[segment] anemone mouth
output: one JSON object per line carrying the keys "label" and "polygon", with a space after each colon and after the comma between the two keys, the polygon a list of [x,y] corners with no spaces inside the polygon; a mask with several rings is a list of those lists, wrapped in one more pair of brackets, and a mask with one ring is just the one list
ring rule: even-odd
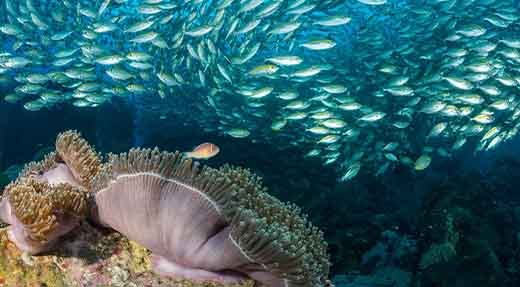
{"label": "anemone mouth", "polygon": [[252,279],[271,286],[326,286],[329,267],[327,246],[320,231],[307,221],[296,206],[283,203],[266,193],[266,188],[262,186],[261,179],[245,169],[228,166],[217,169],[200,166],[178,153],[161,152],[157,149],[134,149],[127,153],[112,156],[93,182],[98,220],[104,225],[109,226],[151,250],[160,260],[162,268],[158,273],[187,276],[211,278],[211,273],[218,282],[220,272],[227,271],[243,274]]}
{"label": "anemone mouth", "polygon": [[87,191],[83,188],[64,183],[53,185],[31,177],[20,179],[8,185],[5,190],[3,195],[2,202],[0,205],[2,218],[10,224],[9,230],[10,238],[20,249],[33,253],[37,253],[47,249],[55,240],[75,227],[87,214]]}
{"label": "anemone mouth", "polygon": [[100,157],[84,138],[76,131],[69,130],[59,134],[56,140],[56,144],[57,158],[65,163],[70,170],[74,178],[84,187],[89,188],[92,180],[100,170],[102,165]]}

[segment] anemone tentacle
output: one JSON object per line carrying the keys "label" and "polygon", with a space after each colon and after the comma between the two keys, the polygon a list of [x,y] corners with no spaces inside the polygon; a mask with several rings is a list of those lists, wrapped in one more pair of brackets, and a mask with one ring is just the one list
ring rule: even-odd
{"label": "anemone tentacle", "polygon": [[301,211],[297,206],[284,203],[266,193],[266,188],[262,186],[261,180],[247,169],[225,166],[221,168],[221,174],[225,174],[235,182],[239,182],[241,194],[238,198],[239,210],[231,223],[232,230],[231,237],[244,253],[266,271],[279,278],[284,278],[283,286],[320,286],[325,284],[329,270],[329,257],[327,253],[327,245],[323,238],[323,234],[301,215]]}
{"label": "anemone tentacle", "polygon": [[100,170],[101,166],[101,160],[99,156],[85,139],[76,131],[69,130],[59,134],[56,140],[56,150],[60,159],[64,161],[74,176],[80,183],[83,186],[90,188],[91,182]]}
{"label": "anemone tentacle", "polygon": [[57,163],[56,158],[57,160],[57,155],[55,151],[53,151],[46,155],[41,161],[37,162],[33,161],[26,164],[25,163],[24,167],[17,178],[22,178],[38,176],[42,175],[43,173],[52,169],[56,167]]}
{"label": "anemone tentacle", "polygon": [[76,227],[79,222],[87,216],[87,193],[86,189],[65,183],[54,185],[39,181],[34,178],[22,178],[10,184],[6,187],[2,201],[3,217],[10,225],[10,238],[20,248],[31,253],[38,253],[45,250],[59,237]]}

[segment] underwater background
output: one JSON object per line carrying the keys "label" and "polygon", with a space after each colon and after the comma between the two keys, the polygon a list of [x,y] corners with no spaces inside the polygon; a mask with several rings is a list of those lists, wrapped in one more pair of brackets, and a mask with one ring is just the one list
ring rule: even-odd
{"label": "underwater background", "polygon": [[[54,147],[57,134],[66,130],[77,130],[100,153],[119,153],[137,147],[186,152],[207,141],[219,147],[218,155],[200,161],[215,168],[227,164],[245,167],[261,177],[270,194],[299,206],[313,224],[323,231],[330,255],[330,279],[337,286],[520,286],[520,163],[518,130],[520,119],[520,3],[512,0],[330,0],[160,1],[2,0],[0,7],[0,99],[0,152],[0,188],[15,180],[26,163],[42,160]],[[132,60],[131,50],[146,53],[140,60]],[[131,62],[150,65],[145,70]],[[71,78],[74,68],[81,76]],[[64,59],[55,55],[66,51]]]}

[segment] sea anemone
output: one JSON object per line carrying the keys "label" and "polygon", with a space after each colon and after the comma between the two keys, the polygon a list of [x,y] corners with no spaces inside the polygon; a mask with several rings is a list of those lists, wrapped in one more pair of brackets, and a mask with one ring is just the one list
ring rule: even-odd
{"label": "sea anemone", "polygon": [[73,131],[68,131],[58,135],[56,142],[57,152],[51,152],[42,161],[28,163],[21,172],[17,180],[7,186],[2,196],[0,204],[0,219],[9,224],[9,237],[20,249],[33,254],[48,250],[58,238],[73,229],[81,220],[87,216],[88,207],[87,202],[90,181],[100,169],[101,162],[94,151],[78,133]]}
{"label": "sea anemone", "polygon": [[119,155],[110,155],[107,163],[102,164],[100,158],[78,132],[68,131],[57,136],[56,152],[50,153],[40,162],[28,164],[15,182],[8,185],[0,202],[0,218],[9,224],[9,238],[21,249],[34,254],[48,250],[59,237],[70,231],[87,215],[100,224],[117,231],[152,251],[152,267],[158,274],[197,281],[215,281],[223,283],[237,283],[249,278],[268,286],[328,286],[329,258],[323,234],[307,220],[298,207],[284,203],[268,194],[260,179],[248,170],[227,165],[218,169],[202,166],[179,153],[162,152],[157,149],[134,149]]}
{"label": "sea anemone", "polygon": [[5,222],[10,224],[8,232],[9,238],[20,249],[29,253],[34,254],[48,250],[59,237],[67,233],[78,225],[79,221],[87,215],[87,191],[83,188],[65,183],[51,184],[32,178],[22,178],[8,185],[5,190],[0,205],[0,218]]}
{"label": "sea anemone", "polygon": [[197,281],[211,280],[226,283],[240,282],[245,278],[251,278],[268,286],[323,286],[328,284],[329,259],[322,233],[305,220],[297,207],[283,203],[268,194],[258,178],[245,169],[227,166],[217,169],[202,167],[178,153],[161,152],[157,149],[132,149],[127,154],[111,155],[108,162],[92,183],[92,190],[95,194],[95,218],[101,224],[113,228],[151,250],[154,270],[161,274],[176,277],[182,277]]}

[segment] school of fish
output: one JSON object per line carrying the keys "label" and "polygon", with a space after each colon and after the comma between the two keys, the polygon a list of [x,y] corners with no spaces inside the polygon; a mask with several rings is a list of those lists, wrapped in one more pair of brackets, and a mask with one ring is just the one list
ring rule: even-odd
{"label": "school of fish", "polygon": [[517,135],[520,124],[520,6],[513,0],[173,0],[19,0],[0,0],[0,86],[13,88],[4,98],[8,103],[20,103],[31,112],[66,104],[82,108],[91,108],[121,100],[146,99],[150,101],[149,114],[160,112],[162,119],[168,119],[166,111],[174,113],[183,107],[167,103],[182,98],[194,104],[198,111],[186,114],[208,131],[214,131],[236,138],[247,138],[306,149],[305,157],[312,157],[336,168],[341,181],[352,180],[362,169],[380,175],[401,164],[419,172],[427,169],[434,157],[451,157],[463,148],[471,148],[477,152],[491,150]]}

